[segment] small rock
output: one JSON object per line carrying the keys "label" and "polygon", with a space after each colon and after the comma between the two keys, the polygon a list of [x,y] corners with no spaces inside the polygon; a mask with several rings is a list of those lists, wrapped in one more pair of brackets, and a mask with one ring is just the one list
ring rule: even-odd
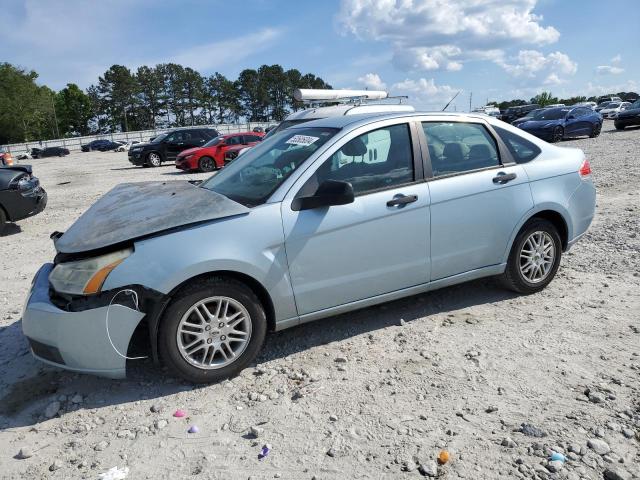
{"label": "small rock", "polygon": [[532,425],[524,423],[522,423],[520,428],[519,431],[525,435],[528,436],[535,437],[539,438],[546,437],[547,433],[542,430]]}
{"label": "small rock", "polygon": [[498,407],[496,406],[490,405],[492,406],[488,406],[485,410],[486,413],[492,413],[498,411]]}
{"label": "small rock", "polygon": [[343,357],[336,357],[334,360],[334,362],[339,363],[345,363],[347,362],[347,358]]}
{"label": "small rock", "polygon": [[95,451],[101,451],[105,450],[108,446],[109,445],[107,441],[101,441],[93,447]]}
{"label": "small rock", "polygon": [[249,434],[254,438],[258,438],[264,433],[264,429],[258,426],[251,426],[249,429]]}
{"label": "small rock", "polygon": [[633,430],[627,428],[623,428],[625,429],[622,429],[622,433],[626,438],[630,439],[634,437],[634,433]]}
{"label": "small rock", "polygon": [[57,459],[49,466],[49,470],[53,472],[54,471],[58,470],[63,467],[63,464],[61,460],[59,459]]}
{"label": "small rock", "polygon": [[596,453],[600,455],[604,455],[610,452],[611,450],[608,444],[604,440],[594,439],[589,439],[587,442],[588,447],[592,449]]}
{"label": "small rock", "polygon": [[553,460],[548,462],[547,467],[548,470],[553,473],[559,472],[563,468],[564,464],[562,461],[557,460]]}
{"label": "small rock", "polygon": [[502,446],[510,448],[513,448],[517,446],[516,442],[509,437],[505,437],[502,441],[501,444]]}
{"label": "small rock", "polygon": [[332,414],[332,415],[329,416],[329,420],[333,422],[337,421],[338,419],[338,417],[337,416]]}
{"label": "small rock", "polygon": [[627,480],[630,478],[627,472],[623,471],[624,470],[614,468],[610,468],[605,470],[603,475],[605,480]]}
{"label": "small rock", "polygon": [[60,411],[61,405],[59,401],[54,401],[47,406],[44,413],[45,417],[50,419],[51,418],[55,417],[58,413]]}
{"label": "small rock", "polygon": [[154,404],[150,407],[150,411],[154,413],[158,413],[162,410],[161,409],[160,405],[156,404]]}
{"label": "small rock", "polygon": [[168,421],[164,419],[160,419],[155,422],[155,426],[157,429],[161,429],[165,428],[168,424]]}
{"label": "small rock", "polygon": [[33,451],[28,447],[22,447],[16,456],[16,458],[21,459],[25,459],[29,458],[33,456]]}
{"label": "small rock", "polygon": [[404,319],[400,319],[400,326],[404,326],[408,324],[407,323]]}
{"label": "small rock", "polygon": [[436,462],[432,460],[429,460],[419,465],[419,469],[420,473],[428,477],[436,477],[438,473],[438,470]]}
{"label": "small rock", "polygon": [[603,403],[605,400],[605,395],[599,392],[590,392],[588,396],[590,402],[595,403]]}

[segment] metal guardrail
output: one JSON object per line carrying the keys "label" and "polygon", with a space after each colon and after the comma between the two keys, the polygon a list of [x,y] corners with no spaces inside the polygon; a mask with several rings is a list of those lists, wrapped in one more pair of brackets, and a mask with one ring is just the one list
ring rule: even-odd
{"label": "metal guardrail", "polygon": [[253,128],[260,127],[264,128],[276,122],[263,123],[265,122],[250,122],[252,123],[234,124],[202,125],[182,127],[163,128],[139,131],[122,132],[87,136],[28,142],[9,144],[1,146],[14,155],[29,151],[33,148],[43,148],[57,146],[69,149],[71,151],[79,151],[82,145],[98,139],[106,139],[114,141],[130,141],[147,142],[150,138],[162,133],[178,128],[196,128],[211,127],[217,129],[219,133],[223,134],[234,133],[245,131],[251,131]]}

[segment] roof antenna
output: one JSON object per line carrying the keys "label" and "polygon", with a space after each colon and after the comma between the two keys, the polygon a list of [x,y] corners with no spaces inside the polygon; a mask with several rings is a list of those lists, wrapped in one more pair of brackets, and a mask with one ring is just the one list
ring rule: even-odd
{"label": "roof antenna", "polygon": [[453,101],[461,92],[463,90],[459,90],[451,99],[445,106],[442,110],[443,111],[445,111]]}

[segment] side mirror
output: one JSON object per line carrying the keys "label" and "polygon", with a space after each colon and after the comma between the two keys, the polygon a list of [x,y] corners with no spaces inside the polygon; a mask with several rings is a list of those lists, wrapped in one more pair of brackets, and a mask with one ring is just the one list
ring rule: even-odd
{"label": "side mirror", "polygon": [[566,118],[567,120],[571,120],[576,118],[575,115],[571,114],[572,115],[568,115]]}
{"label": "side mirror", "polygon": [[311,196],[297,198],[293,200],[291,207],[293,211],[298,211],[338,205],[342,205],[349,204],[354,202],[354,194],[352,185],[347,182],[331,180],[325,180],[318,188],[315,194]]}

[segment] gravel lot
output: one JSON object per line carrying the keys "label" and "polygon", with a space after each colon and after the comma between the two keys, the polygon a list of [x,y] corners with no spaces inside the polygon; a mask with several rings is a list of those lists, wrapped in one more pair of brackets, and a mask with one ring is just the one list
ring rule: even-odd
{"label": "gravel lot", "polygon": [[[34,362],[21,335],[20,312],[32,278],[39,266],[54,257],[49,233],[64,230],[101,195],[121,181],[204,179],[204,174],[181,174],[171,165],[155,169],[131,168],[124,153],[77,153],[66,157],[31,161],[50,197],[44,213],[10,226],[0,242],[0,478],[94,478],[112,467],[129,468],[129,479],[186,478],[284,478],[288,479],[415,478],[432,474],[446,479],[541,478],[594,479],[640,479],[640,128],[617,133],[608,121],[599,138],[568,141],[562,145],[583,148],[591,163],[598,192],[597,216],[588,234],[564,257],[557,277],[543,293],[520,297],[499,288],[492,280],[482,280],[410,298],[270,335],[256,367],[246,369],[237,379],[197,389],[168,377],[148,361],[131,362],[131,375],[123,382],[72,374]],[[435,461],[441,449],[450,452],[450,462],[438,467]],[[273,449],[261,460],[257,459],[262,445],[269,443]],[[565,455],[567,461],[548,461],[552,451]],[[188,412],[184,419],[171,416],[178,407]],[[191,424],[199,426],[199,433],[186,433]]]}

